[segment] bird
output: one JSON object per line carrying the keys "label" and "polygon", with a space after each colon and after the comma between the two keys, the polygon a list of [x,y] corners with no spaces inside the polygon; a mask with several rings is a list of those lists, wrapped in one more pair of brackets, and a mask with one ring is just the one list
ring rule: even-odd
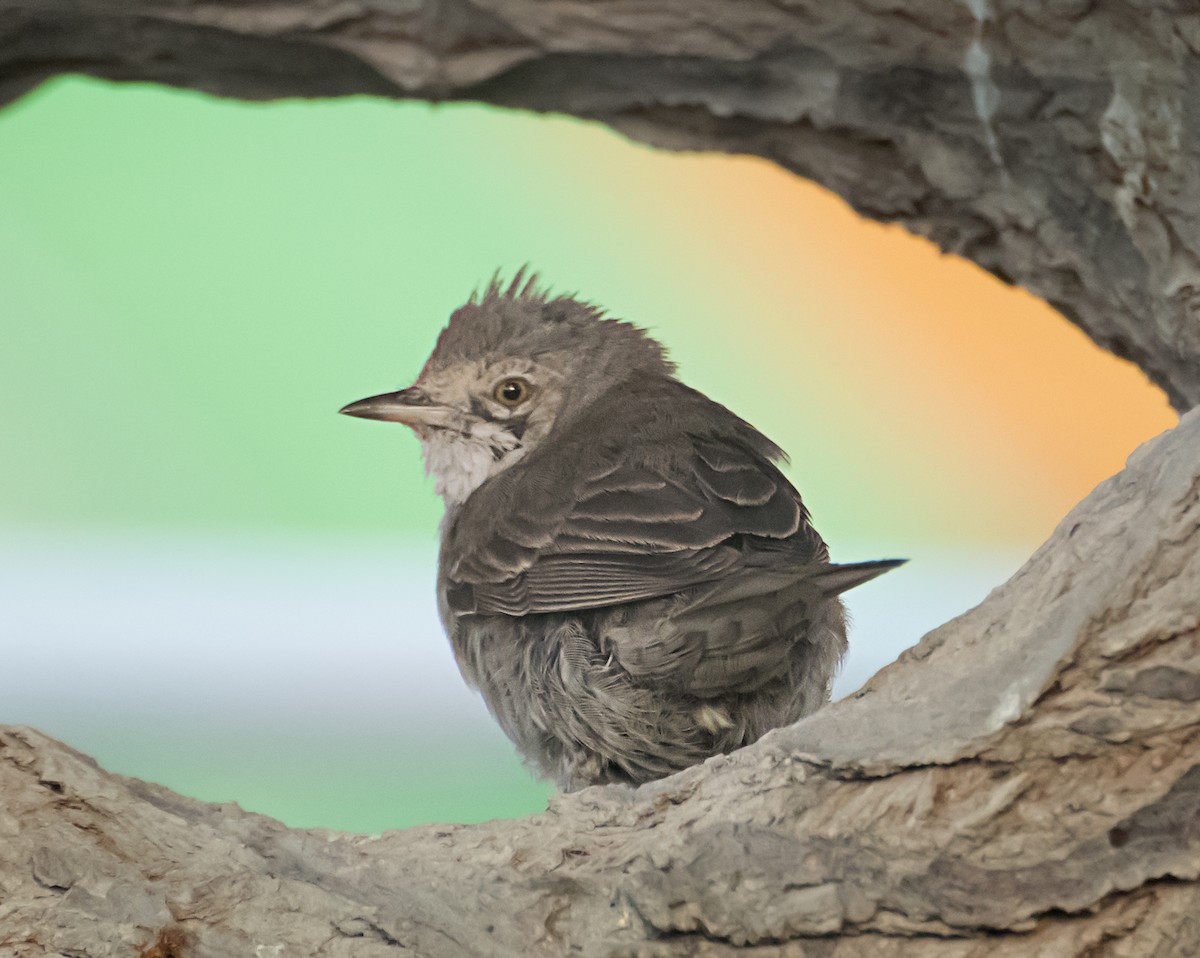
{"label": "bird", "polygon": [[790,724],[829,702],[832,678],[847,648],[846,616],[840,594],[904,562],[894,559],[835,565],[799,494],[779,468],[785,453],[741,417],[680,381],[663,345],[645,331],[574,295],[554,295],[523,267],[507,282],[497,274],[452,314],[413,386],[347,404],[341,414],[404,424],[415,432],[436,491],[443,501],[437,586],[438,609],[459,668],[532,770],[565,791],[610,784],[641,785],[751,743],[773,728]]}

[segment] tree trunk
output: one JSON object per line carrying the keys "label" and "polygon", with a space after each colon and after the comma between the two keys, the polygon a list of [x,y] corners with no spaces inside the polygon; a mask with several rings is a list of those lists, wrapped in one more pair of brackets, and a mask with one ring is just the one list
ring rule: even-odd
{"label": "tree trunk", "polygon": [[[976,609],[935,631],[856,695],[739,752],[637,790],[595,789],[554,799],[548,812],[525,820],[413,829],[376,838],[291,830],[233,806],[211,806],[101,771],[88,759],[28,728],[0,731],[0,954],[191,955],[535,955],[986,956],[1200,955],[1200,409],[1133,455],[1127,468],[1078,505],[1031,561]],[[1183,411],[1200,402],[1200,12],[1182,0],[989,0],[819,3],[814,0],[541,0],[365,0],[0,3],[0,100],[63,70],[180,84],[238,97],[362,93],[488,102],[592,117],[658,145],[758,153],[835,189],[864,214],[904,224],[1045,297],[1101,344],[1139,363]]]}
{"label": "tree trunk", "polygon": [[759,154],[838,192],[865,216],[898,222],[1048,300],[1101,345],[1138,363],[1181,411],[1200,403],[1200,14],[1194,0],[836,0],[540,0],[238,0],[123,0],[119,3],[90,0],[0,0],[0,103],[63,71],[174,84],[247,99],[363,93],[437,100],[472,100],[592,118],[660,146]]}

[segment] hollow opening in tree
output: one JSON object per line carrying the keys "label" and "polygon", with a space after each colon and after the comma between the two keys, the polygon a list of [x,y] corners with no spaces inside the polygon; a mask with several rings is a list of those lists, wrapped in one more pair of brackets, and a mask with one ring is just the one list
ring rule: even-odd
{"label": "hollow opening in tree", "polygon": [[[1088,496],[1014,577],[968,614],[945,624],[858,693],[757,744],[631,794],[609,788],[555,800],[548,814],[476,825],[405,830],[379,838],[289,831],[278,823],[114,776],[34,730],[0,729],[0,880],[5,892],[0,944],[42,954],[194,950],[195,954],[296,953],[546,954],[731,954],[744,946],[835,955],[1144,955],[1194,951],[1200,868],[1196,766],[1200,472],[1200,420],[1193,411]],[[1196,117],[1200,15],[1177,4],[912,4],[903,11],[806,2],[709,8],[673,3],[351,5],[38,6],[0,2],[0,100],[13,98],[67,67],[122,80],[148,79],[251,98],[372,93],[401,97],[464,98],[596,118],[649,143],[764,155],[833,189],[870,217],[902,223],[1054,303],[1096,342],[1135,361],[1185,411],[1200,402],[1196,307],[1200,129]],[[330,386],[229,294],[205,320],[243,337],[223,367],[198,338],[187,345],[230,382],[287,385],[288,360],[307,370],[304,396]],[[181,421],[201,396],[215,415],[187,436],[210,453],[252,418],[213,382],[173,394]],[[121,445],[125,408],[71,406],[71,416],[110,414],[88,440],[94,452],[161,444],[181,467],[194,463],[165,427]],[[273,661],[272,683],[236,688],[246,649],[223,661],[229,704],[259,703],[261,726],[277,720],[271,688],[297,686],[287,658]],[[61,671],[89,669],[135,701],[154,693],[121,662],[75,655],[53,663]],[[273,499],[249,469],[233,478],[266,518],[317,503],[286,483]],[[329,265],[332,242],[295,218],[298,247],[286,275],[314,276]],[[311,443],[291,444],[262,427],[256,451],[279,464],[314,468]],[[301,318],[304,303],[279,281],[249,305]],[[392,251],[352,246],[373,277],[397,275]],[[60,594],[21,623],[34,638],[70,603]],[[160,317],[209,289],[196,281],[171,283]],[[299,550],[261,557],[305,585]],[[439,221],[421,236],[430,248],[467,243]],[[345,338],[327,339],[326,367],[363,374],[343,357]],[[109,330],[88,330],[75,355],[81,373]],[[492,178],[474,183],[475,212],[497,208]],[[673,301],[708,284],[666,284],[656,271],[652,288]],[[265,259],[254,249],[221,273],[258,275]],[[345,286],[332,311],[367,312],[356,287]],[[186,362],[156,366],[150,382],[177,385]],[[79,549],[44,552],[62,582]],[[7,261],[16,264],[52,221],[38,221]],[[284,389],[267,408],[295,416],[298,393]],[[322,623],[310,615],[293,628],[293,647],[311,650],[305,629]],[[392,305],[429,286],[428,277],[389,291]],[[216,204],[209,222],[255,229]],[[29,675],[28,642],[4,662]],[[558,216],[548,234],[557,241],[580,217]],[[104,298],[108,271],[98,269],[87,300]],[[116,245],[88,250],[101,267],[122,251]],[[267,355],[276,363],[241,370],[233,360]],[[195,678],[202,660],[193,654],[177,672]],[[629,299],[605,286],[605,302],[620,309]],[[729,258],[686,277],[721,275]],[[285,223],[292,204],[280,201],[270,221]],[[345,771],[333,762],[322,769],[336,787]],[[162,561],[143,571],[149,583],[169,570]],[[357,165],[321,171],[342,183]],[[75,577],[107,596],[105,579]],[[53,271],[42,292],[62,296]],[[189,578],[214,581],[201,562]],[[163,510],[147,495],[141,516]],[[133,551],[158,558],[143,537]],[[210,727],[206,747],[226,752]],[[626,248],[624,276],[638,269]]]}
{"label": "hollow opening in tree", "polygon": [[[745,415],[792,454],[790,471],[838,558],[909,554],[911,567],[850,598],[855,624],[837,695],[846,695],[934,624],[970,606],[1018,566],[1067,509],[1172,416],[1138,372],[1101,352],[1044,305],[899,230],[864,221],[834,197],[757,159],[653,152],[590,124],[463,106],[440,108],[366,101],[250,106],[164,90],[73,79],[53,84],[0,117],[20,149],[4,155],[14,300],[25,315],[23,350],[7,352],[6,432],[31,451],[8,475],[12,516],[26,523],[7,564],[26,568],[24,614],[35,620],[54,599],[67,553],[77,598],[48,629],[29,671],[57,682],[55,662],[83,659],[72,711],[38,712],[38,683],[10,690],[18,715],[97,754],[106,765],[210,799],[234,799],[293,823],[374,830],[425,820],[468,820],[537,809],[543,797],[460,686],[432,612],[436,501],[421,476],[411,439],[362,440],[331,412],[359,390],[413,376],[447,314],[495,266],[532,261],[550,283],[596,299],[664,339],[688,380]],[[357,666],[381,683],[372,696],[328,685],[324,676]],[[367,769],[349,803],[324,773],[332,762]],[[481,762],[501,784],[482,797],[466,785]],[[126,670],[130,697],[94,679]]]}

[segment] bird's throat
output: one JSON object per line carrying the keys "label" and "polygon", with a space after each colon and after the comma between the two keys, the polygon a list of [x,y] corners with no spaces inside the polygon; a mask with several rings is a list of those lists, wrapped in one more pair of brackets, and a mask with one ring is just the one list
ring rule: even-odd
{"label": "bird's throat", "polygon": [[421,438],[422,447],[427,473],[433,477],[437,494],[442,497],[448,512],[457,508],[485,481],[512,465],[522,457],[525,451],[523,445],[511,432],[492,424],[485,424],[486,428],[467,433],[440,429],[430,430]]}

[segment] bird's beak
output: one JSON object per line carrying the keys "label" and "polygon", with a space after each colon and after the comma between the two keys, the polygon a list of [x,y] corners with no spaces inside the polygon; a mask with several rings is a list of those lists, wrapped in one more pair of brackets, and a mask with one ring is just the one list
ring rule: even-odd
{"label": "bird's beak", "polygon": [[343,414],[361,418],[402,423],[415,429],[448,425],[454,413],[450,408],[436,404],[421,388],[414,386],[395,392],[373,396],[348,404],[338,411]]}

